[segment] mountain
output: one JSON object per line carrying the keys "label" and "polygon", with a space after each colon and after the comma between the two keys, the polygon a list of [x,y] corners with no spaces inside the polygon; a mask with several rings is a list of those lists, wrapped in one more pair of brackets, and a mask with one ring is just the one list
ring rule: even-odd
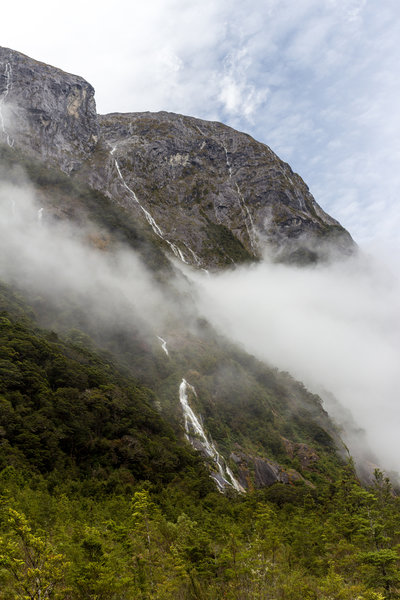
{"label": "mountain", "polygon": [[206,278],[226,270],[265,259],[301,266],[320,261],[343,260],[356,249],[349,233],[318,206],[302,179],[263,144],[224,125],[164,112],[97,115],[92,86],[82,79],[6,48],[0,48],[0,494],[0,598],[130,599],[287,598],[356,598],[370,600],[399,597],[399,503],[390,483],[379,470],[361,486],[340,431],[326,411],[320,398],[291,376],[250,355],[207,321],[198,308],[194,271]]}
{"label": "mountain", "polygon": [[[79,231],[91,224],[85,235],[91,246],[112,256],[120,243],[127,245],[139,255],[159,288],[169,314],[158,324],[154,314],[146,317],[134,307],[129,307],[131,319],[114,317],[99,322],[95,309],[77,298],[81,290],[63,292],[63,299],[42,289],[47,287],[45,271],[39,286],[39,265],[32,281],[23,283],[14,266],[14,288],[24,295],[39,325],[69,337],[71,330],[79,328],[135,377],[158,394],[153,406],[180,432],[184,426],[188,440],[205,456],[217,485],[223,490],[232,487],[242,491],[279,481],[289,482],[321,476],[322,454],[335,470],[347,452],[334,425],[322,407],[321,401],[287,376],[255,360],[220,336],[198,315],[189,281],[179,273],[169,257],[197,269],[212,270],[261,259],[266,251],[276,259],[301,263],[347,254],[355,248],[350,235],[318,206],[302,180],[266,146],[224,125],[167,113],[140,113],[96,115],[93,87],[81,79],[7,49],[0,49],[2,79],[1,105],[3,180],[19,185],[20,174],[12,169],[18,163],[34,186],[39,222],[53,231],[59,221],[66,221]],[[10,255],[8,262],[13,263],[20,247],[31,242],[10,242],[4,232],[4,256]]]}
{"label": "mountain", "polygon": [[133,213],[136,219],[146,220],[167,248],[184,262],[207,269],[260,258],[266,250],[281,259],[302,262],[314,261],[331,251],[350,252],[354,247],[351,237],[337,221],[325,213],[313,198],[303,180],[269,148],[246,135],[221,124],[163,112],[96,115],[93,87],[82,79],[31,59],[19,53],[3,48],[0,52],[0,69],[2,73],[2,120],[3,137],[9,145],[81,179]]}

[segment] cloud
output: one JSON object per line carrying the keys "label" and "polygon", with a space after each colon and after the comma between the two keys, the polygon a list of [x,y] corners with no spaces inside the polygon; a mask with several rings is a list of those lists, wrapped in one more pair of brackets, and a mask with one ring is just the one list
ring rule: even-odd
{"label": "cloud", "polygon": [[247,76],[247,72],[251,65],[251,61],[247,47],[242,47],[236,52],[229,55],[225,62],[225,73],[221,80],[220,89],[218,99],[222,104],[222,111],[232,118],[244,118],[251,123],[254,115],[265,102],[269,92],[268,87],[258,89],[255,84],[248,80]]}
{"label": "cloud", "polygon": [[[94,6],[71,0],[63,14],[62,29],[53,4],[48,0],[37,3],[9,3],[2,10],[3,34],[2,43],[71,72],[83,75],[95,86],[99,112],[120,111],[168,110],[226,122],[268,144],[304,178],[319,203],[350,230],[355,240],[363,244],[387,242],[395,254],[399,249],[400,213],[397,206],[400,193],[399,145],[400,129],[398,64],[400,57],[400,7],[396,0],[378,4],[373,0],[349,0],[345,2],[312,0],[267,0],[233,1],[155,0],[145,3],[99,1]],[[366,382],[375,377],[382,387],[381,399],[395,394],[389,360],[397,346],[386,334],[378,339],[367,329],[368,320],[386,333],[391,324],[380,309],[382,289],[363,276],[359,287],[352,287],[352,274],[338,272],[336,284],[319,270],[309,287],[332,314],[313,315],[302,305],[314,297],[305,297],[296,274],[263,266],[258,274],[273,283],[277,277],[283,278],[283,304],[297,294],[303,304],[287,306],[299,318],[283,317],[282,332],[287,322],[308,352],[309,364],[329,376],[329,365],[334,365],[332,383],[339,382],[339,366],[349,378],[346,389],[335,390],[360,407],[364,396],[374,405],[369,391],[353,384],[348,369],[354,358],[357,373],[359,365],[365,364]],[[356,327],[334,311],[341,305],[334,288],[338,285],[350,290],[361,308],[369,296],[376,302],[369,317]],[[276,339],[277,360],[294,359],[289,330],[284,345],[271,323],[272,331],[265,331],[265,349],[273,346],[266,341]],[[317,321],[324,332],[316,336],[324,349],[336,327],[346,350],[341,353],[339,344],[318,355],[312,335]],[[268,306],[270,290],[251,280],[251,270],[243,279]],[[382,415],[377,414],[377,444],[382,446],[382,455],[387,455]],[[373,347],[389,358],[374,365]],[[310,323],[310,340],[300,323]],[[368,427],[372,412],[360,415]],[[317,285],[332,292],[325,299]],[[389,297],[395,302],[397,291],[395,283]],[[354,350],[346,363],[343,358],[350,347]],[[238,328],[244,317],[238,310]],[[369,342],[358,347],[357,339]],[[393,427],[388,419],[391,441]],[[390,314],[398,323],[398,313]],[[252,323],[242,323],[251,331]],[[349,326],[349,346],[345,333]],[[396,413],[391,422],[398,424]]]}
{"label": "cloud", "polygon": [[[9,4],[3,9],[4,32],[2,43],[69,71],[84,75],[95,86],[99,112],[167,110],[224,122],[247,132],[270,146],[303,177],[324,209],[343,222],[358,242],[364,243],[380,237],[399,245],[397,232],[400,222],[397,201],[400,191],[399,156],[400,118],[398,110],[400,84],[397,74],[400,50],[398,43],[400,33],[399,6],[395,0],[389,0],[378,7],[373,0],[350,0],[346,2],[311,0],[251,0],[247,2],[166,0],[139,3],[117,0],[113,5],[101,0],[94,11],[91,5],[72,0],[64,13],[62,31],[50,0],[37,3]],[[346,205],[350,196],[358,210],[350,215]],[[377,199],[386,199],[381,211],[374,210]]]}
{"label": "cloud", "polygon": [[[61,327],[64,308],[68,313],[74,305],[81,317],[97,334],[112,326],[114,332],[120,329],[127,332],[141,329],[143,334],[162,332],[163,326],[171,308],[163,291],[135,253],[122,245],[115,245],[96,228],[89,223],[82,227],[52,218],[50,213],[36,202],[33,189],[16,174],[13,182],[2,182],[0,186],[0,279],[15,285],[30,297],[42,297],[56,310]],[[77,327],[78,323],[68,323],[68,317],[66,326]]]}
{"label": "cloud", "polygon": [[[398,434],[400,423],[400,405],[398,401],[400,350],[400,276],[384,262],[362,254],[344,262],[303,269],[264,262],[251,268],[243,268],[206,278],[192,276],[197,285],[199,308],[213,324],[262,360],[289,372],[325,398],[328,410],[341,419],[351,450],[358,451],[353,434],[354,423],[365,430],[372,449],[384,468],[400,470],[400,442]],[[333,393],[339,404],[352,414],[355,422],[343,421],[343,413],[327,392]]]}

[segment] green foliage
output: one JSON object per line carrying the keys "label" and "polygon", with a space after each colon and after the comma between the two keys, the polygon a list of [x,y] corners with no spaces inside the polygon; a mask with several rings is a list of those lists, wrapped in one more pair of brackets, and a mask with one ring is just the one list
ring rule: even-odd
{"label": "green foliage", "polygon": [[[0,486],[3,492],[0,516],[0,599],[41,598],[89,599],[93,600],[129,598],[157,599],[276,598],[331,600],[387,600],[399,597],[399,546],[400,524],[399,499],[392,495],[382,502],[382,488],[375,486],[368,490],[362,489],[349,471],[343,470],[341,478],[331,485],[299,495],[297,499],[269,496],[263,491],[233,500],[214,492],[198,499],[172,481],[165,490],[144,482],[132,492],[118,493],[104,489],[94,497],[85,496],[80,485],[59,481],[56,486],[49,486],[41,476],[20,478],[7,467],[0,475]],[[173,498],[173,514],[168,501]]]}
{"label": "green foliage", "polygon": [[66,591],[63,582],[68,563],[63,555],[56,552],[52,546],[43,537],[33,533],[24,515],[9,507],[2,516],[4,523],[4,534],[0,535],[0,576],[3,582],[6,598],[29,598],[29,600],[40,600],[50,598],[66,598]]}
{"label": "green foliage", "polygon": [[2,426],[0,468],[10,464],[45,474],[68,472],[70,477],[83,476],[96,479],[105,487],[109,479],[115,485],[119,477],[132,483],[138,480],[148,480],[159,483],[170,481],[188,468],[195,469],[200,480],[208,479],[199,459],[183,442],[177,440],[172,430],[153,408],[155,394],[133,380],[124,377],[112,363],[106,362],[91,352],[45,335],[33,329],[32,325],[2,317],[0,325],[0,415]]}
{"label": "green foliage", "polygon": [[[400,506],[388,480],[378,470],[371,490],[360,487],[351,465],[345,468],[335,454],[337,436],[317,398],[287,375],[268,367],[222,340],[203,321],[194,335],[170,325],[176,341],[168,359],[141,336],[111,328],[103,338],[92,326],[80,332],[74,319],[64,319],[43,298],[34,302],[35,312],[9,287],[0,285],[0,600],[53,599],[78,600],[193,600],[197,599],[386,600],[400,597]],[[309,481],[286,485],[280,484],[229,498],[217,492],[199,456],[184,442],[177,388],[183,375],[197,388],[196,409],[226,457],[239,447],[297,469]],[[28,160],[24,164],[32,179],[56,201],[74,196],[71,218],[91,216],[103,228],[144,253],[160,279],[169,276],[158,247],[124,214],[112,207],[102,195],[88,190],[83,184]],[[214,245],[223,245],[236,260],[245,259],[246,252],[220,228],[211,232]],[[319,457],[310,468],[286,450],[284,438],[292,444],[308,445]],[[57,332],[39,330],[34,321],[35,313],[53,320]],[[63,301],[62,310],[71,315],[77,315],[73,302]],[[93,338],[101,341],[108,354],[95,352]],[[12,164],[11,149],[0,149],[3,160]],[[60,321],[74,326],[63,338]]]}

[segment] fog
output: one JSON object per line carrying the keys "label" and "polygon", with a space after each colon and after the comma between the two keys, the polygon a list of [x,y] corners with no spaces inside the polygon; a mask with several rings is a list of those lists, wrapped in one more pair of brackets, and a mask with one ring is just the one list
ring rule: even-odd
{"label": "fog", "polygon": [[146,327],[151,323],[156,331],[162,335],[162,328],[168,312],[163,292],[137,255],[128,248],[121,245],[111,244],[112,252],[106,251],[98,241],[99,232],[89,222],[84,228],[53,218],[50,211],[36,202],[34,191],[27,182],[21,183],[3,182],[0,187],[0,278],[29,294],[28,302],[33,297],[42,296],[60,311],[65,308],[68,301],[95,326],[99,328],[106,324],[124,327]]}
{"label": "fog", "polygon": [[[344,437],[352,453],[359,457],[364,451],[366,442],[355,430],[362,428],[380,466],[387,470],[400,470],[400,409],[398,388],[400,356],[400,279],[396,270],[381,256],[359,252],[356,256],[342,261],[304,268],[274,264],[266,258],[258,264],[207,276],[182,264],[182,269],[194,288],[198,314],[206,318],[221,332],[259,358],[290,373],[323,398],[327,409],[344,429]],[[0,278],[37,297],[42,295],[61,312],[66,300],[70,298],[95,328],[118,327],[129,333],[129,328],[150,331],[158,345],[166,327],[171,325],[171,314],[176,313],[175,327],[184,327],[184,321],[179,322],[180,310],[134,252],[129,248],[113,244],[105,250],[93,241],[98,233],[89,222],[84,228],[53,218],[48,210],[37,202],[34,191],[27,182],[3,182],[0,188]],[[185,287],[184,292],[185,303],[193,302]]]}
{"label": "fog", "polygon": [[[323,398],[328,411],[344,429],[343,435],[353,454],[365,458],[369,453],[358,445],[368,443],[382,468],[400,471],[400,407],[398,390],[400,371],[400,281],[398,274],[385,260],[361,252],[356,256],[343,261],[306,268],[273,264],[267,260],[252,267],[243,267],[207,278],[190,275],[198,290],[198,306],[214,326],[244,346],[247,351],[277,367],[290,373]],[[359,427],[365,430],[365,437],[356,431]]]}

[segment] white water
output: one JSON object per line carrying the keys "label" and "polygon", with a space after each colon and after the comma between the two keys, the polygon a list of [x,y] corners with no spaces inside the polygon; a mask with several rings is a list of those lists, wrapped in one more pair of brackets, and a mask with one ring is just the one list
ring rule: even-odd
{"label": "white water", "polygon": [[[257,241],[256,243],[257,236],[252,217],[248,208],[246,204],[242,193],[237,183],[235,183],[239,199],[239,203],[244,217],[244,220],[253,253],[256,253],[257,245]],[[248,223],[248,222],[250,222],[250,228]]]}
{"label": "white water", "polygon": [[179,390],[180,401],[183,409],[186,437],[189,442],[195,447],[192,440],[193,438],[197,439],[203,450],[214,462],[219,472],[211,475],[221,491],[225,489],[226,485],[233,487],[236,491],[244,493],[244,488],[240,485],[227,465],[224,459],[217,450],[213,442],[209,441],[203,428],[198,418],[189,404],[188,395],[188,389],[197,397],[195,388],[188,383],[185,379],[182,379]]}
{"label": "white water", "polygon": [[2,94],[0,98],[0,123],[1,129],[3,133],[6,137],[7,143],[10,147],[13,147],[14,141],[10,136],[6,130],[4,120],[3,112],[2,110],[3,106],[11,88],[12,73],[12,69],[10,63],[6,63],[4,74],[6,81],[6,89]]}
{"label": "white water", "polygon": [[179,248],[174,244],[165,238],[163,238],[166,242],[171,248],[173,252],[183,263],[188,264],[189,264],[187,260],[185,258],[183,254]]}
{"label": "white water", "polygon": [[162,348],[164,352],[165,352],[168,357],[169,355],[169,353],[167,347],[167,343],[164,339],[159,336],[157,336],[158,339],[161,343]]}
{"label": "white water", "polygon": [[39,224],[42,222],[43,217],[43,213],[44,209],[42,208],[41,207],[38,211],[37,216]]}
{"label": "white water", "polygon": [[188,250],[192,255],[194,259],[197,266],[201,266],[201,260],[197,254],[188,246],[186,242],[184,242],[185,245]]}
{"label": "white water", "polygon": [[226,164],[228,169],[229,177],[232,178],[232,168],[228,158],[228,152],[226,147],[224,146],[223,145],[224,149],[226,158]]}
{"label": "white water", "polygon": [[[244,198],[238,184],[235,182],[237,192],[239,201],[239,206],[241,210],[253,253],[256,253],[257,247],[257,236],[252,217],[248,208],[244,200]],[[227,148],[223,146],[225,152],[227,169],[228,167],[229,178],[232,179],[232,167],[229,160]]]}
{"label": "white water", "polygon": [[114,159],[114,163],[117,170],[118,175],[123,185],[127,190],[143,212],[148,222],[152,228],[155,234],[168,244],[176,257],[180,259],[184,264],[189,264],[184,255],[177,245],[169,241],[150,213],[143,207],[138,198],[136,194],[127,184],[121,172],[119,164],[116,158],[113,156],[117,147],[118,146],[114,146],[110,152]]}

